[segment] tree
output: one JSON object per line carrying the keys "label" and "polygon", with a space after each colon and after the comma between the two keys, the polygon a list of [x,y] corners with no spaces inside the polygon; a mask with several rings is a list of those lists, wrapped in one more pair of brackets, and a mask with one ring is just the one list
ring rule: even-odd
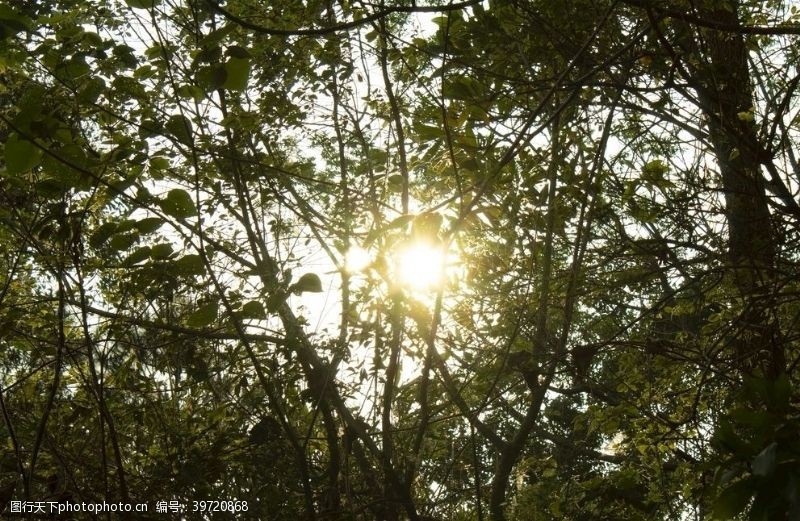
{"label": "tree", "polygon": [[191,508],[208,499],[232,499],[223,516],[265,519],[610,519],[719,518],[788,519],[797,514],[797,453],[796,224],[796,17],[789,3],[645,1],[370,3],[128,0],[0,4],[3,162],[0,166],[0,318],[3,324],[0,394],[7,444],[0,469],[4,501],[179,501]]}

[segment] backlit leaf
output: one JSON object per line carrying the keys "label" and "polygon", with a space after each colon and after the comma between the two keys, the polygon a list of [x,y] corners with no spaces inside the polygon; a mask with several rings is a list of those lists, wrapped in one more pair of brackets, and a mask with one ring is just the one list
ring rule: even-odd
{"label": "backlit leaf", "polygon": [[178,142],[187,146],[192,146],[193,142],[192,134],[193,128],[191,121],[186,117],[182,115],[171,116],[165,125],[165,128]]}
{"label": "backlit leaf", "polygon": [[204,304],[188,316],[187,320],[187,324],[192,327],[203,327],[207,326],[216,320],[218,312],[218,304],[215,302]]}
{"label": "backlit leaf", "polygon": [[184,218],[197,215],[197,210],[189,193],[182,189],[171,189],[165,198],[159,201],[159,205],[166,214],[178,218]]}
{"label": "backlit leaf", "polygon": [[300,279],[292,286],[292,290],[296,293],[311,292],[323,292],[321,281],[318,275],[311,273],[306,273],[300,277]]}
{"label": "backlit leaf", "polygon": [[244,90],[247,86],[250,69],[250,62],[248,58],[231,57],[225,64],[226,79],[222,86],[226,89],[240,91]]}
{"label": "backlit leaf", "polygon": [[27,140],[19,138],[16,134],[12,134],[9,138],[5,145],[4,153],[6,166],[7,171],[11,174],[21,173],[29,170],[35,167],[41,162],[42,152],[36,145]]}
{"label": "backlit leaf", "polygon": [[262,319],[266,318],[266,312],[262,303],[258,301],[249,301],[242,306],[241,311],[242,317],[245,318]]}

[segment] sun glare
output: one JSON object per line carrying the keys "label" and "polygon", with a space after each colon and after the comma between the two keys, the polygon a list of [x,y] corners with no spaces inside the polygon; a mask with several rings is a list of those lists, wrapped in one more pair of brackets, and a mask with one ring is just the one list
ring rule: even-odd
{"label": "sun glare", "polygon": [[397,272],[400,283],[415,290],[422,291],[433,289],[441,284],[444,279],[445,262],[444,253],[441,248],[429,243],[413,243],[400,250],[397,256]]}
{"label": "sun glare", "polygon": [[345,256],[345,269],[350,273],[357,273],[362,271],[367,268],[371,262],[371,257],[368,251],[358,246],[351,246]]}

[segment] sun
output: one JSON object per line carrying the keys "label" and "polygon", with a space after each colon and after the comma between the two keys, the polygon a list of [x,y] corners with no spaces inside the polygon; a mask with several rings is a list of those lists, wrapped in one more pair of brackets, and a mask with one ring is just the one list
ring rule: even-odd
{"label": "sun", "polygon": [[438,288],[445,280],[445,266],[446,256],[441,246],[426,242],[415,242],[402,247],[398,252],[396,258],[396,271],[399,283],[411,289],[418,291],[426,291]]}
{"label": "sun", "polygon": [[[440,243],[429,240],[422,240],[418,239],[400,243],[389,257],[390,261],[389,266],[379,260],[386,258],[379,256],[377,261],[369,251],[357,245],[353,245],[345,252],[343,267],[346,272],[352,275],[359,274],[364,274],[374,269],[383,274],[392,276],[395,284],[421,295],[441,288],[450,276],[455,276],[454,267],[458,265],[457,259],[452,252],[448,252]],[[388,268],[388,272],[382,271]]]}

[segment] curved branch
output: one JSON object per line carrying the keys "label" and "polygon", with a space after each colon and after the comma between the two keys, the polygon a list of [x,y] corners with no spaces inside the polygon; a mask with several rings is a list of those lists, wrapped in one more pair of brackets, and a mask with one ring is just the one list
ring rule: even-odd
{"label": "curved branch", "polygon": [[790,24],[779,26],[749,25],[744,25],[729,23],[723,21],[706,18],[683,12],[673,9],[665,8],[655,5],[649,0],[623,0],[624,3],[633,6],[652,10],[660,15],[679,20],[696,25],[696,26],[719,31],[737,34],[764,35],[800,35],[800,25],[796,24]]}
{"label": "curved branch", "polygon": [[362,26],[396,13],[433,13],[460,10],[482,3],[483,0],[471,0],[444,6],[400,6],[392,7],[381,10],[359,19],[327,27],[300,29],[281,29],[262,26],[248,21],[230,12],[221,6],[214,0],[205,0],[209,7],[214,11],[220,14],[228,20],[246,28],[262,34],[277,36],[321,36]]}

